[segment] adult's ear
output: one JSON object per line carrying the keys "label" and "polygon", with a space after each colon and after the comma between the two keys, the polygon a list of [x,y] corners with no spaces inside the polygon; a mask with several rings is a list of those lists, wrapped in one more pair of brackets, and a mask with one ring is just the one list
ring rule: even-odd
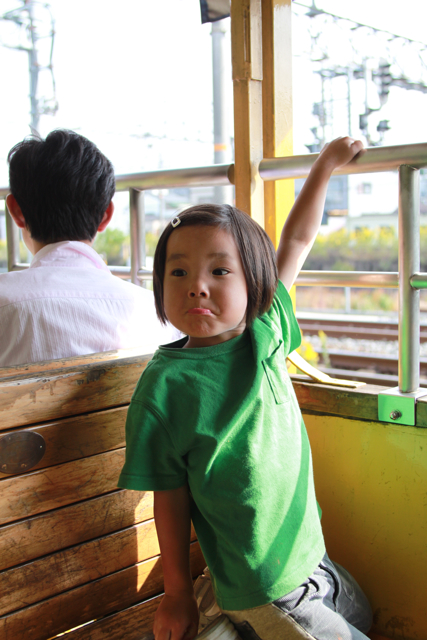
{"label": "adult's ear", "polygon": [[6,204],[11,216],[18,227],[22,229],[25,229],[27,225],[24,217],[22,213],[21,209],[14,196],[10,193],[6,198]]}
{"label": "adult's ear", "polygon": [[97,232],[101,232],[104,231],[110,222],[114,212],[114,205],[112,201],[111,201],[108,206],[104,214],[100,224],[98,227]]}

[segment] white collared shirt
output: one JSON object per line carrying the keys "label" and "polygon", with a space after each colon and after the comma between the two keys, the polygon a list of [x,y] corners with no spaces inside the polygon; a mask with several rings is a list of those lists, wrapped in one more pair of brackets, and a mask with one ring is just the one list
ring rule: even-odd
{"label": "white collared shirt", "polygon": [[165,344],[180,337],[179,332],[171,326],[163,327],[156,317],[153,292],[121,280],[114,276],[94,249],[82,242],[68,241],[46,245],[35,255],[28,270],[0,274],[0,367],[140,346],[152,351],[160,344]]}

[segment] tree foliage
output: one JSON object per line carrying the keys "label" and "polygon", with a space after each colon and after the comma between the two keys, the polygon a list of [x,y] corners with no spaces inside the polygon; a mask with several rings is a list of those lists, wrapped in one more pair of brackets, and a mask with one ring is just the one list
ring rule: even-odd
{"label": "tree foliage", "polygon": [[[376,229],[363,228],[352,231],[344,229],[333,232],[328,235],[319,235],[304,265],[304,269],[319,270],[389,271],[397,271],[398,265],[398,239],[394,228],[385,227]],[[425,240],[424,244],[427,249],[427,228],[422,229]]]}
{"label": "tree foliage", "polygon": [[129,236],[119,229],[112,228],[108,227],[106,230],[98,234],[93,245],[95,250],[102,255],[107,264],[114,265],[125,266],[128,262],[130,251],[130,241]]}
{"label": "tree foliage", "polygon": [[[304,269],[313,270],[387,271],[398,271],[398,238],[394,227],[383,227],[375,229],[362,228],[352,231],[344,229],[333,232],[328,235],[319,235],[304,265]],[[427,271],[427,227],[421,227],[420,232],[421,262],[421,271]]]}

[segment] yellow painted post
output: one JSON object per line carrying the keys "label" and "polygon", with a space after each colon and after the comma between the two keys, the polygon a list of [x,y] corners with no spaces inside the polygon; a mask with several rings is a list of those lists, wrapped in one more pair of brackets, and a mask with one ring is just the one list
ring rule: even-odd
{"label": "yellow painted post", "polygon": [[[269,158],[293,155],[292,79],[291,10],[291,0],[262,0],[263,79],[263,123],[264,157]],[[294,187],[293,180],[272,181],[264,184],[265,202],[265,228],[276,248],[279,242],[281,230],[294,201]]]}
{"label": "yellow painted post", "polygon": [[234,97],[235,165],[233,179],[235,186],[236,206],[246,212],[264,227],[264,186],[258,172],[258,166],[263,157],[262,122],[262,35],[261,0],[231,0],[231,30]]}
{"label": "yellow painted post", "polygon": [[[263,142],[264,158],[280,157],[293,155],[292,65],[292,48],[291,31],[292,15],[291,0],[262,0],[262,35],[263,57]],[[265,218],[265,229],[277,249],[284,223],[294,202],[294,180],[281,180],[279,181],[269,181],[264,184]],[[295,286],[290,293],[295,307]],[[288,370],[295,374],[296,369],[293,365]]]}

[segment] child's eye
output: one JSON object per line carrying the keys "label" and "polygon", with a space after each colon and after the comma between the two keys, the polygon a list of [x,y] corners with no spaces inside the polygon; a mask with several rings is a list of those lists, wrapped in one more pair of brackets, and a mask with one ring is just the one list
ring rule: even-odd
{"label": "child's eye", "polygon": [[187,275],[186,271],[182,269],[176,269],[172,271],[172,275],[177,277],[181,277]]}
{"label": "child's eye", "polygon": [[222,276],[226,275],[230,272],[227,269],[223,268],[218,268],[213,270],[213,275]]}

